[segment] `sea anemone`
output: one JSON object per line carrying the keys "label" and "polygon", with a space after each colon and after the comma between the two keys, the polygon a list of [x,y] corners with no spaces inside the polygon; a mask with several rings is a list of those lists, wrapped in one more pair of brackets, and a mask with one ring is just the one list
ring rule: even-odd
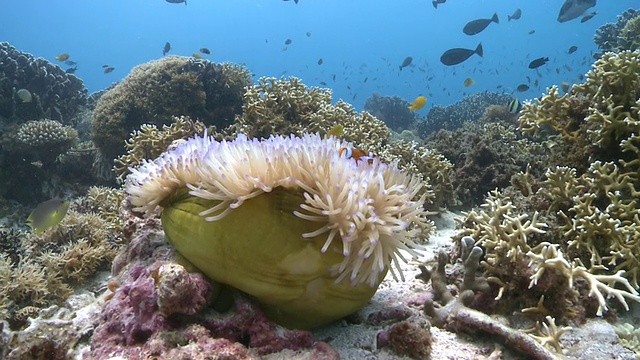
{"label": "sea anemone", "polygon": [[263,306],[268,315],[286,326],[313,327],[339,318],[357,310],[369,300],[392,265],[399,270],[399,260],[407,261],[401,250],[413,258],[419,255],[419,241],[427,236],[432,226],[423,207],[424,196],[420,197],[421,179],[399,171],[396,165],[383,163],[376,157],[369,159],[346,158],[339,150],[350,145],[333,137],[325,138],[312,133],[300,137],[273,136],[262,141],[241,135],[235,140],[218,142],[210,137],[195,137],[166,152],[154,161],[146,161],[127,177],[126,189],[135,210],[149,215],[160,211],[167,240],[175,246],[178,252],[213,280],[235,287],[255,297]]}

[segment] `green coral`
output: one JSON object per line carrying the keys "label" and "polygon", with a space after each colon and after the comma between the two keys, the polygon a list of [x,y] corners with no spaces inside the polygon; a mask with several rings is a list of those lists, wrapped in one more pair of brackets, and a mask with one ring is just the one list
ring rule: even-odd
{"label": "green coral", "polygon": [[174,116],[183,115],[201,119],[208,124],[222,128],[232,123],[236,114],[241,112],[243,88],[251,83],[250,73],[242,66],[227,64],[222,65],[187,57],[169,56],[135,67],[123,81],[112,88],[99,99],[93,114],[92,138],[105,160],[110,161],[123,153],[122,143],[128,138],[129,133],[146,123],[150,123],[159,126],[170,123]]}

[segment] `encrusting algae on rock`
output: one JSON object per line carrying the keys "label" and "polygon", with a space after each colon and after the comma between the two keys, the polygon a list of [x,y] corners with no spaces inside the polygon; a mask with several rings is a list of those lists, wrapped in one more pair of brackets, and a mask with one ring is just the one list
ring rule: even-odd
{"label": "encrusting algae on rock", "polygon": [[420,196],[421,180],[375,158],[369,162],[340,156],[340,149],[350,145],[333,137],[306,134],[301,137],[274,136],[262,141],[241,135],[235,140],[218,142],[209,136],[192,138],[151,162],[146,161],[127,177],[126,190],[136,211],[151,215],[159,208],[166,237],[187,260],[213,280],[237,288],[254,297],[272,320],[289,327],[312,328],[340,318],[358,310],[371,298],[391,265],[399,269],[399,260],[406,261],[406,256],[419,256],[419,243],[430,233],[431,223],[423,206],[425,195]]}

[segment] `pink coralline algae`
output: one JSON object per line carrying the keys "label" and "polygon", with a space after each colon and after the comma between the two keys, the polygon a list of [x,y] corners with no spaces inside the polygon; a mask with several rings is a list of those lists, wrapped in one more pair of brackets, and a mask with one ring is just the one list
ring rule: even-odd
{"label": "pink coralline algae", "polygon": [[91,350],[87,357],[93,359],[105,359],[119,356],[129,360],[154,358],[173,359],[252,359],[286,350],[288,356],[294,354],[311,359],[339,359],[338,353],[325,343],[316,341],[309,331],[285,329],[268,320],[264,314],[243,294],[233,290],[234,308],[227,313],[218,313],[209,307],[212,297],[212,285],[200,273],[190,273],[172,260],[174,252],[170,245],[163,241],[162,233],[153,222],[146,220],[139,221],[131,226],[138,228],[130,233],[135,235],[125,251],[116,258],[112,268],[115,281],[120,284],[105,304],[99,325],[94,332],[91,342]]}

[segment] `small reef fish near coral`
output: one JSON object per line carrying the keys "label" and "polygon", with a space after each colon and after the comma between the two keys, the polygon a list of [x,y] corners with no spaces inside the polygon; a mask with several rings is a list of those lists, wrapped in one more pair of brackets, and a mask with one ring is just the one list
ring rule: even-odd
{"label": "small reef fish near coral", "polygon": [[538,2],[431,0],[403,4],[383,1],[219,1],[153,0],[123,4],[79,2],[69,7],[42,1],[36,11],[20,2],[5,2],[1,9],[0,59],[0,358],[9,360],[54,358],[93,359],[396,359],[640,359],[640,10],[635,2],[584,0]]}
{"label": "small reef fish near coral", "polygon": [[45,230],[58,224],[65,216],[69,207],[70,201],[54,198],[40,204],[32,211],[27,220],[27,222],[34,232],[38,235],[42,234]]}

